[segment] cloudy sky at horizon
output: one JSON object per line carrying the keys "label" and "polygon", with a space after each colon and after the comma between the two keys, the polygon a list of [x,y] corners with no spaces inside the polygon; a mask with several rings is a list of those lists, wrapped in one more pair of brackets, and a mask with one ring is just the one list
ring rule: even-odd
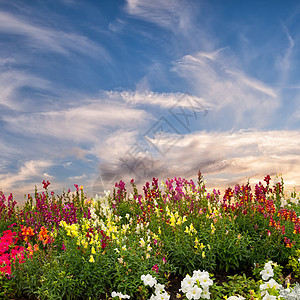
{"label": "cloudy sky at horizon", "polygon": [[225,187],[250,180],[254,182],[268,175],[282,174],[287,186],[300,188],[300,51],[299,42],[300,34],[300,5],[298,1],[277,1],[163,0],[122,0],[106,1],[46,0],[40,1],[0,0],[0,191],[13,193],[17,201],[22,202],[23,195],[34,191],[34,186],[42,189],[42,180],[50,180],[52,189],[59,193],[62,189],[74,188],[74,184],[82,185],[90,195],[113,187],[116,181],[122,179],[128,182],[132,178],[142,184],[153,177],[164,180],[168,177],[180,176],[188,179],[195,178],[200,168],[209,187]]}

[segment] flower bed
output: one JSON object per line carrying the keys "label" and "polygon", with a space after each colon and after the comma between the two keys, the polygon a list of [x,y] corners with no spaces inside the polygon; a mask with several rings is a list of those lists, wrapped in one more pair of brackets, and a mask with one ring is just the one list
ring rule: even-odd
{"label": "flower bed", "polygon": [[0,298],[11,299],[127,299],[222,299],[300,299],[300,290],[297,279],[300,274],[300,239],[300,216],[299,196],[294,192],[285,195],[283,179],[276,177],[272,185],[270,175],[253,188],[248,184],[226,189],[223,198],[217,190],[206,191],[202,175],[199,171],[197,183],[181,178],[168,179],[160,184],[157,179],[146,183],[141,194],[137,189],[134,180],[131,181],[131,194],[127,190],[123,181],[117,182],[112,192],[107,192],[105,197],[86,198],[82,187],[75,186],[75,191],[57,195],[49,191],[49,182],[43,181],[43,192],[36,191],[34,197],[29,195],[24,207],[18,207],[11,194],[7,199],[0,191]]}

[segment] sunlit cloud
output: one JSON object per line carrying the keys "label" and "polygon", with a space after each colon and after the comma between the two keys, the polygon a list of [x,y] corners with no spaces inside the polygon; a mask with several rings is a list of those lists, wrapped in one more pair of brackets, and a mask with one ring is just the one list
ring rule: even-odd
{"label": "sunlit cloud", "polygon": [[5,190],[9,190],[15,188],[19,188],[22,183],[27,181],[28,180],[34,180],[37,178],[43,179],[47,173],[44,172],[54,164],[50,161],[42,160],[29,160],[31,161],[26,161],[22,163],[18,171],[15,173],[0,174],[0,178],[1,186],[0,188],[4,188],[5,186]]}
{"label": "sunlit cloud", "polygon": [[[260,178],[261,181],[263,177],[268,174],[274,176],[278,173],[290,179],[294,176],[295,180],[300,178],[297,168],[300,162],[300,131],[282,131],[242,131],[233,133],[231,132],[198,132],[181,136],[164,155],[148,147],[148,153],[135,152],[135,154],[128,151],[128,148],[120,149],[111,151],[110,161],[100,167],[100,172],[106,180],[113,178],[123,179],[136,178],[139,182],[143,182],[154,176],[164,180],[165,177],[180,176],[187,178],[194,178],[199,169],[209,178],[215,179],[217,175],[219,176],[218,183],[208,179],[209,186],[215,186],[220,183],[223,188],[235,181],[236,179],[236,183],[249,178]],[[166,135],[157,140],[152,139],[152,143],[158,147],[162,147],[162,139],[165,144],[170,144],[177,137],[174,135]]]}
{"label": "sunlit cloud", "polygon": [[[52,7],[38,0],[28,4],[17,0],[12,3],[8,1],[1,3],[0,22],[1,45],[0,56],[0,127],[0,188],[20,193],[31,191],[35,184],[41,185],[41,179],[51,179],[51,187],[59,191],[76,182],[94,192],[113,188],[115,181],[122,179],[128,182],[133,177],[140,185],[156,176],[162,180],[168,177],[179,176],[189,178],[195,177],[199,169],[203,172],[209,186],[224,187],[239,182],[260,180],[267,174],[282,173],[289,184],[300,182],[296,167],[299,163],[299,138],[300,110],[299,102],[297,26],[288,18],[272,19],[270,26],[263,27],[267,40],[253,38],[253,30],[266,23],[264,12],[258,12],[257,25],[252,27],[247,21],[247,11],[239,11],[240,17],[228,20],[227,5],[216,5],[209,1],[153,0],[127,0],[120,4],[101,2],[79,4],[72,0],[62,0]],[[288,10],[293,11],[293,4],[284,4]],[[236,4],[236,11],[242,7]],[[276,16],[275,10],[269,15]]]}
{"label": "sunlit cloud", "polygon": [[32,136],[37,135],[42,135],[51,136],[57,139],[71,140],[76,142],[83,141],[93,142],[96,140],[101,139],[108,129],[117,128],[121,126],[129,130],[135,128],[138,124],[142,124],[147,117],[147,113],[141,110],[128,108],[121,104],[104,104],[99,101],[94,103],[86,103],[76,107],[64,110],[56,111],[51,111],[28,114],[24,114],[14,117],[4,117],[4,120],[10,130]]}

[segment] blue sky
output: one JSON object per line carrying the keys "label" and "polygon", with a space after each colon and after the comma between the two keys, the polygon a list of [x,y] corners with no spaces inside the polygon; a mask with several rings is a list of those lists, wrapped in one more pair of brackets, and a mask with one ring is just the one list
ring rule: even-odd
{"label": "blue sky", "polygon": [[299,50],[300,6],[298,1],[220,1],[174,0],[80,1],[72,0],[14,1],[0,0],[0,187],[5,193],[12,192],[20,203],[24,194],[33,192],[35,184],[39,189],[43,179],[50,181],[52,189],[59,192],[76,184],[83,185],[87,193],[94,194],[113,187],[117,180],[122,179],[128,182],[132,177],[141,184],[155,176],[161,180],[176,176],[195,178],[199,168],[203,172],[209,187],[224,187],[249,180],[254,182],[268,174],[282,174],[288,185],[297,186],[300,182],[300,97],[300,55]]}

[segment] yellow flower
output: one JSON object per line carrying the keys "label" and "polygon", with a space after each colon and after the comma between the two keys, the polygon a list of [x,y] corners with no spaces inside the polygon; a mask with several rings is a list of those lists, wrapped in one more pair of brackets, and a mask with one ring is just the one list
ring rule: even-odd
{"label": "yellow flower", "polygon": [[202,257],[205,258],[205,252],[203,250],[202,255]]}
{"label": "yellow flower", "polygon": [[202,242],[199,248],[201,249],[199,250],[201,250],[206,247],[204,245]]}
{"label": "yellow flower", "polygon": [[90,255],[90,257],[89,262],[94,263],[95,261],[93,255]]}
{"label": "yellow flower", "polygon": [[96,254],[96,252],[94,246],[92,246],[91,251],[92,254]]}
{"label": "yellow flower", "polygon": [[143,238],[141,238],[139,244],[140,242],[140,246],[143,247],[145,246],[145,242]]}
{"label": "yellow flower", "polygon": [[213,224],[212,222],[211,224],[211,230],[212,228],[211,234],[215,234],[214,233],[216,229],[214,225]]}
{"label": "yellow flower", "polygon": [[170,226],[174,227],[175,225],[175,220],[176,222],[175,217],[172,213],[170,220]]}

